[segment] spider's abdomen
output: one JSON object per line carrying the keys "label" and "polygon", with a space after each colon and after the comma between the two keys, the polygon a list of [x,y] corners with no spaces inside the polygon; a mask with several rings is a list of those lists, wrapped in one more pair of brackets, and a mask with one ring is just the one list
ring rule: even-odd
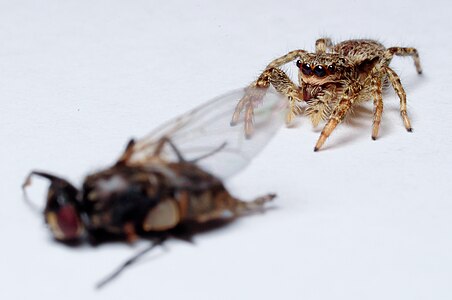
{"label": "spider's abdomen", "polygon": [[345,56],[355,62],[359,62],[367,59],[371,59],[377,56],[383,57],[385,51],[385,47],[380,43],[373,40],[361,39],[355,40],[349,40],[336,44],[333,48],[333,52]]}

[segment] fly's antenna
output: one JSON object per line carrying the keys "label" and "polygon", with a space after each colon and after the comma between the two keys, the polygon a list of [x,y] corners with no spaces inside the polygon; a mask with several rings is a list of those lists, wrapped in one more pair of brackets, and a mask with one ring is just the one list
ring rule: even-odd
{"label": "fly's antenna", "polygon": [[96,289],[100,289],[117,277],[128,267],[135,263],[136,262],[147,253],[153,249],[157,246],[161,245],[166,239],[166,237],[162,237],[156,239],[146,248],[137,253],[132,257],[127,260],[122,264],[112,273],[102,280],[96,285]]}

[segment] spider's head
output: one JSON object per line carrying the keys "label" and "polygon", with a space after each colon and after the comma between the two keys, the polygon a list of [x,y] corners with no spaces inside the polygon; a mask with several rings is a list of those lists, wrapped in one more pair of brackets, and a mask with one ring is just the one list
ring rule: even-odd
{"label": "spider's head", "polygon": [[303,82],[310,85],[321,85],[332,82],[336,82],[342,78],[345,70],[349,67],[349,63],[343,58],[335,54],[319,54],[307,53],[295,62],[299,70],[300,77]]}

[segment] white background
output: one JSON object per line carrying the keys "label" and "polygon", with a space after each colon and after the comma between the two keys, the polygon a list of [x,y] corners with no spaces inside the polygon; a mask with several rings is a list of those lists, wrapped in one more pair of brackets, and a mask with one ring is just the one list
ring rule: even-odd
{"label": "white background", "polygon": [[[452,282],[451,118],[452,114],[451,5],[447,1],[254,1],[53,1],[0,1],[0,150],[1,186],[0,231],[2,241],[0,260],[0,299],[92,299],[400,299],[452,299]],[[104,290],[94,291],[94,284],[147,243],[68,248],[53,241],[41,218],[23,203],[20,186],[27,172],[36,168],[62,174],[78,185],[83,181],[83,175],[112,163],[131,136],[140,136],[164,121],[224,92],[243,86],[254,80],[269,61],[293,49],[313,50],[315,39],[326,35],[338,41],[351,38],[374,38],[389,46],[413,46],[419,50],[425,74],[417,76],[411,58],[394,58],[392,65],[400,76],[408,95],[408,111],[415,132],[406,133],[398,111],[398,99],[391,90],[384,97],[385,108],[379,140],[371,141],[372,103],[356,110],[332,135],[320,153],[312,152],[321,128],[313,129],[305,116],[295,129],[282,129],[250,166],[227,184],[232,193],[247,199],[272,191],[279,195],[268,213],[243,218],[228,227],[197,236],[195,245],[172,241],[126,272]],[[34,201],[43,203],[44,182],[35,180]]]}

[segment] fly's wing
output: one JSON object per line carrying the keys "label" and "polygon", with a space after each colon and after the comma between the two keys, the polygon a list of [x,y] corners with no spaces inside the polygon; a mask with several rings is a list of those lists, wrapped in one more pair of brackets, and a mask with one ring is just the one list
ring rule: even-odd
{"label": "fly's wing", "polygon": [[[170,162],[188,161],[193,162],[206,171],[216,176],[224,179],[236,173],[247,165],[250,161],[268,142],[283,124],[287,106],[287,101],[275,91],[255,88],[247,88],[233,91],[218,97],[170,121],[165,123],[143,138],[130,145],[123,156],[127,156],[126,163],[131,165],[150,166],[157,158]],[[248,98],[243,115],[235,116],[233,124],[231,120],[239,99]]]}

